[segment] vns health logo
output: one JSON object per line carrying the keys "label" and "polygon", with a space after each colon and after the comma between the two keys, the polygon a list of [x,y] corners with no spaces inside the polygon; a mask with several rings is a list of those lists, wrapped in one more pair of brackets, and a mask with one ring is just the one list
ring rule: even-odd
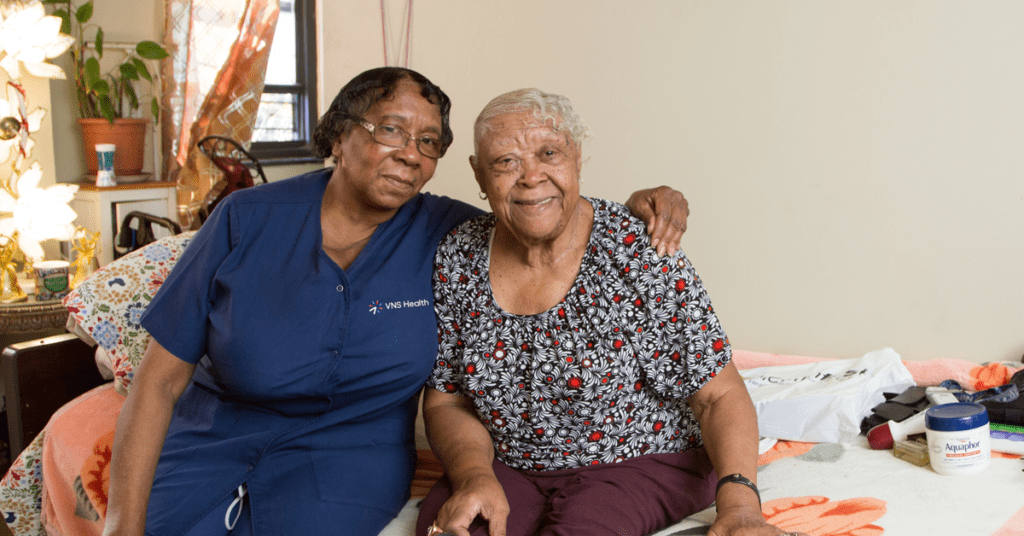
{"label": "vns health logo", "polygon": [[369,304],[369,311],[372,315],[376,315],[385,311],[407,308],[422,307],[427,307],[431,306],[431,301],[427,299],[421,299],[414,301],[405,300],[399,301],[385,302],[382,304],[378,299]]}

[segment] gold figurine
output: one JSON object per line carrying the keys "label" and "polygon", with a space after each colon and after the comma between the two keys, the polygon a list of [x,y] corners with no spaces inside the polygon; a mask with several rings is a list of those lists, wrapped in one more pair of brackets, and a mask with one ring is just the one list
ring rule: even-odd
{"label": "gold figurine", "polygon": [[75,253],[75,258],[71,265],[74,271],[70,284],[70,288],[74,289],[94,272],[98,267],[97,255],[99,254],[99,243],[100,233],[90,231],[79,226],[74,232],[71,240],[73,249]]}
{"label": "gold figurine", "polygon": [[[27,301],[27,296],[20,287],[17,276],[17,271],[14,261],[16,255],[19,251],[17,244],[17,231],[10,237],[4,236],[0,236],[0,302],[5,303],[13,303]],[[6,239],[6,243],[2,242]]]}

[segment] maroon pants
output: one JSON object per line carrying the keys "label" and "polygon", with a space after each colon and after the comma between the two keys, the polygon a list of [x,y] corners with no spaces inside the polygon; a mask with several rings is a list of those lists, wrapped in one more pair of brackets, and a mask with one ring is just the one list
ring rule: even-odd
{"label": "maroon pants", "polygon": [[[647,536],[707,507],[713,502],[717,477],[704,449],[697,449],[679,453],[645,455],[615,464],[604,464],[576,469],[553,471],[528,471],[512,469],[496,460],[493,464],[494,471],[503,488],[510,507],[506,536]],[[452,492],[451,482],[442,476],[421,504],[415,536],[423,536]],[[470,527],[472,536],[488,536],[487,521],[478,517]]]}

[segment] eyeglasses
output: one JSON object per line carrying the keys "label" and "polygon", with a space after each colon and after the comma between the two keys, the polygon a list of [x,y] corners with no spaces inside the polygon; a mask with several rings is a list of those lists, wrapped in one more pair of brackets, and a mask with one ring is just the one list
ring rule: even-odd
{"label": "eyeglasses", "polygon": [[416,139],[398,126],[386,124],[373,124],[361,119],[357,119],[357,123],[369,131],[375,142],[391,147],[402,148],[407,146],[410,140],[415,141],[418,152],[430,158],[439,159],[444,155],[445,151],[441,140],[431,135],[424,135]]}

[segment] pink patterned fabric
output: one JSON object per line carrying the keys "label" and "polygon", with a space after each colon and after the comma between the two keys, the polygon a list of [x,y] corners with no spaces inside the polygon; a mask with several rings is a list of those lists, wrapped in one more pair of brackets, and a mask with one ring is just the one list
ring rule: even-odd
{"label": "pink patterned fabric", "polygon": [[102,533],[106,510],[110,452],[117,417],[125,399],[106,384],[80,396],[75,402],[64,406],[48,424],[43,445],[42,468],[45,476],[42,493],[42,523],[48,536],[73,536]]}
{"label": "pink patterned fabric", "polygon": [[0,506],[7,526],[15,536],[47,536],[43,528],[40,514],[42,502],[41,497],[43,483],[42,474],[42,445],[45,435],[45,431],[37,436],[15,460],[11,467],[0,482]]}
{"label": "pink patterned fabric", "polygon": [[111,362],[108,367],[114,371],[115,387],[118,393],[126,395],[136,367],[141,359],[150,338],[148,333],[139,325],[139,318],[179,257],[184,251],[194,233],[188,232],[161,239],[127,255],[103,267],[78,286],[65,298],[63,303],[78,326],[86,331],[92,339],[104,349]]}

